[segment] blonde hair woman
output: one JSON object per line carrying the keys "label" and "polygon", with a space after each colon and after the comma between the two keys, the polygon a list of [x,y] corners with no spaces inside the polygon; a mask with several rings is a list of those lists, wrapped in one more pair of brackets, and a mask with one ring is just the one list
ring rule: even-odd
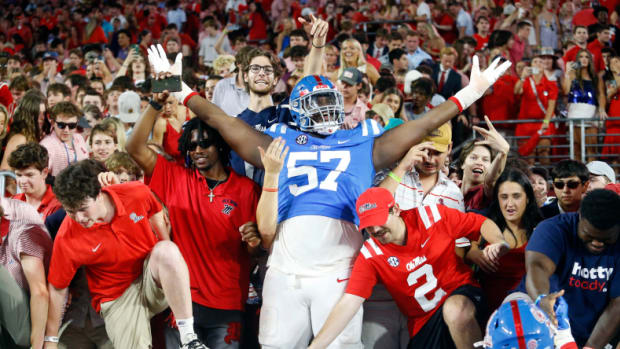
{"label": "blonde hair woman", "polygon": [[442,49],[445,48],[445,41],[439,34],[434,26],[426,22],[419,22],[417,28],[422,37],[423,41],[424,42],[422,46],[423,50],[427,52],[436,59],[439,58],[439,55]]}
{"label": "blonde hair woman", "polygon": [[329,76],[332,81],[337,81],[338,77],[342,74],[345,68],[353,67],[358,69],[359,71],[368,76],[370,82],[374,85],[379,78],[379,74],[376,68],[366,61],[364,52],[361,45],[357,40],[351,38],[343,41],[341,45],[340,62],[340,66],[335,75],[333,73]]}
{"label": "blonde hair woman", "polygon": [[214,74],[221,76],[224,78],[233,77],[233,72],[235,68],[235,57],[231,55],[219,55],[213,62]]}

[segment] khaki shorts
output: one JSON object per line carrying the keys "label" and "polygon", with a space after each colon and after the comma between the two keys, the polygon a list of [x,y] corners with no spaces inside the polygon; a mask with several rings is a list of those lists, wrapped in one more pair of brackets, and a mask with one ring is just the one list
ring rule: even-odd
{"label": "khaki shorts", "polygon": [[156,283],[151,274],[148,267],[149,263],[149,257],[144,262],[142,275],[135,280],[125,291],[119,298],[101,304],[101,314],[105,322],[105,327],[109,337],[115,348],[122,349],[135,349],[150,348],[152,343],[151,336],[150,319],[168,307],[163,291]]}

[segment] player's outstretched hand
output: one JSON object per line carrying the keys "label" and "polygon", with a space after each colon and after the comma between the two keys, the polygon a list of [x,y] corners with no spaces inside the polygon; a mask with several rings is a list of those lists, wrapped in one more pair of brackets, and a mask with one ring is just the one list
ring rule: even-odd
{"label": "player's outstretched hand", "polygon": [[313,14],[310,14],[310,21],[308,22],[305,18],[301,17],[298,18],[298,21],[303,24],[304,28],[311,38],[313,46],[319,48],[325,45],[326,42],[326,38],[329,26],[328,23],[320,18],[315,17]]}
{"label": "player's outstretched hand", "polygon": [[503,75],[506,70],[513,64],[508,60],[499,65],[500,57],[496,58],[487,69],[481,72],[479,66],[479,59],[475,54],[472,60],[472,69],[470,79],[470,86],[481,95]]}
{"label": "player's outstretched hand", "polygon": [[564,293],[564,290],[560,290],[560,291],[553,293],[547,295],[543,297],[539,297],[536,301],[536,305],[544,311],[547,315],[553,324],[557,329],[558,325],[558,319],[554,310],[556,302]]}
{"label": "player's outstretched hand", "polygon": [[283,166],[284,160],[289,150],[288,146],[285,147],[285,141],[280,137],[274,139],[270,144],[266,150],[259,146],[258,148],[260,153],[261,159],[265,172],[271,174],[279,174]]}
{"label": "player's outstretched hand", "polygon": [[147,49],[149,62],[150,62],[156,74],[161,73],[169,72],[173,75],[182,75],[182,54],[180,53],[176,55],[175,61],[173,65],[171,65],[163,48],[160,44],[152,45]]}
{"label": "player's outstretched hand", "polygon": [[251,248],[257,247],[261,243],[261,239],[256,222],[247,222],[242,225],[239,229],[242,239],[242,241],[246,242]]}
{"label": "player's outstretched hand", "polygon": [[481,98],[487,89],[511,66],[511,62],[507,61],[499,65],[500,58],[495,59],[488,68],[481,72],[479,66],[479,61],[478,56],[474,55],[472,62],[472,66],[470,78],[470,83],[464,88],[457,92],[454,97],[458,100],[461,110],[465,110],[480,98]]}
{"label": "player's outstretched hand", "polygon": [[474,125],[473,129],[483,135],[484,139],[485,140],[476,142],[476,145],[489,145],[493,149],[504,154],[507,154],[510,148],[509,144],[503,136],[496,130],[487,116],[485,114],[484,118],[488,128],[488,130]]}

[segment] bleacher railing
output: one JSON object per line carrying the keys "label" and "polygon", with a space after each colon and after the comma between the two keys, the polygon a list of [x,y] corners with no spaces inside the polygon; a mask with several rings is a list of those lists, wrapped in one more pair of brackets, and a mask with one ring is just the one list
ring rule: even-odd
{"label": "bleacher railing", "polygon": [[[604,146],[613,146],[620,147],[620,143],[604,143],[605,136],[620,136],[618,133],[606,133],[604,128],[605,122],[597,119],[585,118],[553,118],[550,122],[555,124],[556,128],[555,134],[547,135],[543,134],[539,139],[547,139],[551,140],[551,145],[537,145],[535,149],[551,148],[550,155],[543,157],[534,155],[534,150],[531,154],[518,157],[526,160],[531,159],[539,160],[544,159],[548,160],[552,164],[562,159],[572,159],[587,163],[588,158],[606,161],[618,172],[620,171],[620,153],[602,154],[601,152]],[[500,131],[511,145],[511,154],[517,154],[519,141],[531,138],[527,136],[515,136],[513,132],[507,132],[505,135],[502,131],[509,128],[513,130],[517,124],[530,123],[536,123],[541,124],[541,119],[528,119],[524,120],[516,120],[492,121],[493,125]],[[596,137],[596,141],[586,145],[586,127],[591,127],[593,123],[598,124],[598,129],[597,133],[587,135],[589,137]],[[580,158],[576,160],[574,144],[578,136],[580,140]],[[620,121],[620,117],[610,117],[606,120],[616,120]],[[486,128],[486,124],[483,122],[477,125]],[[545,167],[537,160],[536,165]],[[473,131],[473,137],[477,136],[475,131]],[[566,129],[561,128],[562,125],[566,125]],[[593,147],[595,151],[591,151]],[[616,163],[612,163],[614,159]]]}

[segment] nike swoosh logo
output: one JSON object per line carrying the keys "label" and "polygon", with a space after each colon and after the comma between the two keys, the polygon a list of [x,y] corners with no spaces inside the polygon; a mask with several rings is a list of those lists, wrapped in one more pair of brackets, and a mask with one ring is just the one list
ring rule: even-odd
{"label": "nike swoosh logo", "polygon": [[346,140],[342,141],[337,141],[338,144],[344,144],[350,141],[351,140]]}
{"label": "nike swoosh logo", "polygon": [[348,280],[351,278],[347,278],[343,279],[337,278],[337,282],[340,283]]}
{"label": "nike swoosh logo", "polygon": [[430,237],[428,237],[425,241],[425,242],[421,244],[421,248],[424,248],[427,243],[430,239]]}
{"label": "nike swoosh logo", "polygon": [[92,249],[92,251],[93,253],[97,251],[101,245],[101,243],[99,243],[96,247]]}

